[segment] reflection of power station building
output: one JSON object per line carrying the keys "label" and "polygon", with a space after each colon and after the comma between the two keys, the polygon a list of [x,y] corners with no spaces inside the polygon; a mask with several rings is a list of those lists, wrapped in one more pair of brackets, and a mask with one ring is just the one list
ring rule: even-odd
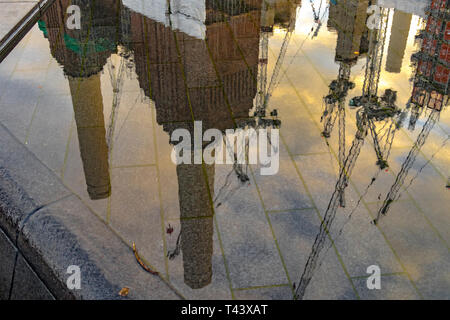
{"label": "reflection of power station building", "polygon": [[450,40],[450,22],[448,10],[450,0],[433,0],[431,4],[430,9],[425,28],[418,36],[421,42],[421,49],[418,53],[414,54],[412,59],[416,67],[416,74],[414,80],[414,87],[411,102],[418,106],[426,106],[432,109],[441,110],[443,106],[447,104],[450,68],[450,54],[449,50]]}
{"label": "reflection of power station building", "polygon": [[[141,88],[155,102],[157,121],[170,136],[175,129],[182,128],[188,129],[193,137],[193,120],[202,121],[203,131],[213,127],[223,131],[229,128],[234,128],[234,118],[248,118],[249,111],[253,106],[253,100],[256,94],[256,80],[258,64],[259,28],[260,14],[259,5],[260,1],[244,1],[245,6],[234,7],[230,5],[231,1],[206,1],[206,41],[189,36],[182,32],[173,30],[161,23],[136,13],[131,13],[132,41],[129,48],[135,52],[136,70]],[[184,275],[185,283],[192,288],[201,288],[211,283],[212,271],[213,237],[213,213],[214,179],[215,165],[182,164],[177,166],[181,225],[181,247],[183,255]]]}
{"label": "reflection of power station building", "polygon": [[[42,31],[49,41],[52,55],[63,67],[69,82],[78,134],[81,157],[83,164],[88,193],[91,199],[101,199],[109,197],[111,191],[108,158],[108,151],[103,111],[103,103],[100,80],[100,73],[110,55],[116,50],[117,42],[118,11],[120,2],[115,0],[98,0],[94,2],[83,0],[56,0],[46,12],[39,24]],[[71,30],[67,28],[64,18],[67,9],[70,4],[78,5],[81,10],[81,28]]]}

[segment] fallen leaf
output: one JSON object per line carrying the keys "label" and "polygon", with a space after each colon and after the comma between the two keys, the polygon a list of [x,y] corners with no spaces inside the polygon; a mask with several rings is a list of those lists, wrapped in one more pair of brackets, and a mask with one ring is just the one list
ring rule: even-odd
{"label": "fallen leaf", "polygon": [[147,266],[145,264],[141,259],[136,248],[135,242],[134,241],[132,245],[133,247],[133,251],[136,259],[140,266],[145,270],[150,273],[154,275],[158,275],[159,273],[153,270]]}
{"label": "fallen leaf", "polygon": [[119,293],[120,296],[128,296],[129,292],[129,288],[125,287],[121,289]]}

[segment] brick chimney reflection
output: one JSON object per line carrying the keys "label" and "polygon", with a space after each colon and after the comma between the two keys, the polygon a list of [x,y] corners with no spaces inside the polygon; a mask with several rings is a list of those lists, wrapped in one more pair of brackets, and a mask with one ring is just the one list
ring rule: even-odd
{"label": "brick chimney reflection", "polygon": [[[103,101],[101,89],[100,75],[107,60],[116,49],[117,43],[118,11],[121,7],[121,0],[98,0],[94,3],[86,0],[56,0],[45,13],[40,23],[40,27],[44,34],[48,38],[52,55],[63,68],[68,79],[77,128],[80,151],[89,197],[93,200],[103,199],[110,196],[111,190],[105,125],[103,111]],[[81,12],[81,29],[68,29],[64,19],[67,8],[71,5],[79,5]]]}
{"label": "brick chimney reflection", "polygon": [[100,74],[96,74],[86,78],[74,78],[69,76],[69,82],[76,122],[81,158],[82,160],[89,197],[93,200],[108,198],[111,193],[111,189],[108,156],[108,147],[106,141],[106,134],[103,110],[103,99],[101,91]]}

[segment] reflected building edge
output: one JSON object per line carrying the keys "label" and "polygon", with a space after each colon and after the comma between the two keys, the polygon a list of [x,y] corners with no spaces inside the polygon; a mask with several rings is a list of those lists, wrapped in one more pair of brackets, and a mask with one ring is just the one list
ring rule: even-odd
{"label": "reflected building edge", "polygon": [[412,14],[403,12],[396,9],[394,12],[389,44],[386,62],[386,71],[393,73],[400,73],[407,44],[408,37],[410,29],[412,18]]}

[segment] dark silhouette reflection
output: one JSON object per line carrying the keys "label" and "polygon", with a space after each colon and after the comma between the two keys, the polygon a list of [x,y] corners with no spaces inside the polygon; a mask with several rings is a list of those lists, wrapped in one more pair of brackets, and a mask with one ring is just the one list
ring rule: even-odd
{"label": "dark silhouette reflection", "polygon": [[[260,1],[242,1],[239,6],[231,6],[231,1],[206,1],[206,41],[188,35],[180,31],[175,31],[162,23],[133,12],[131,14],[131,24],[132,42],[129,47],[135,52],[136,70],[140,85],[146,94],[155,101],[157,121],[171,137],[173,130],[181,128],[187,129],[194,136],[193,120],[202,121],[203,132],[212,127],[224,131],[229,128],[235,128],[235,118],[247,118],[256,94],[256,80],[258,64]],[[180,246],[183,254],[184,280],[189,287],[196,289],[204,287],[210,283],[212,276],[214,193],[215,165],[181,164],[177,165],[178,189],[181,225]]]}
{"label": "dark silhouette reflection", "polygon": [[[69,82],[77,129],[81,156],[89,197],[94,200],[110,197],[111,189],[108,156],[108,150],[103,110],[103,99],[101,89],[100,74],[110,55],[116,51],[118,40],[118,35],[120,0],[98,0],[94,1],[82,0],[56,0],[46,12],[39,24],[42,31],[49,41],[52,55],[62,65]],[[78,5],[81,10],[81,29],[67,29],[65,12],[70,5]]]}
{"label": "dark silhouette reflection", "polygon": [[89,197],[93,200],[102,199],[109,197],[111,191],[108,156],[108,147],[106,143],[106,131],[104,125],[103,104],[100,81],[100,75],[96,74],[84,79],[80,81],[76,78],[69,77],[69,82],[77,128],[80,151],[82,160]]}
{"label": "dark silhouette reflection", "polygon": [[[181,249],[183,253],[184,279],[185,283],[190,287],[194,289],[202,288],[210,283],[212,278],[213,233],[213,216],[214,212],[211,205],[210,194],[214,194],[214,174],[215,169],[214,165],[188,165],[182,164],[177,166],[177,173],[179,188],[180,216],[181,224]],[[208,178],[208,186],[205,182],[204,173]]]}

